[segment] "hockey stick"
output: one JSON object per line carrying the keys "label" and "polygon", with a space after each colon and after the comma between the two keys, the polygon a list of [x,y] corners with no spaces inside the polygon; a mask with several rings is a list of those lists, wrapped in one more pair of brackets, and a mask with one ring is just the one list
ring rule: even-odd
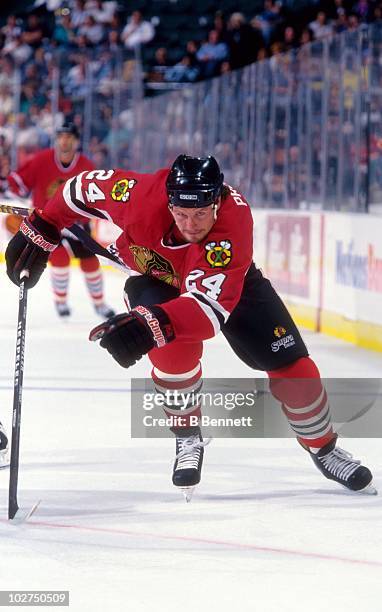
{"label": "hockey stick", "polygon": [[[15,519],[17,513],[19,509],[17,496],[18,486],[19,460],[20,438],[21,413],[23,381],[26,327],[27,301],[28,294],[24,279],[28,277],[29,274],[27,270],[23,270],[20,276],[21,280],[19,291],[19,303],[17,329],[16,350],[14,378],[13,412],[12,415],[12,435],[9,486],[8,519]],[[39,501],[25,516],[17,515],[17,521],[22,521],[29,517],[37,507]]]}
{"label": "hockey stick", "polygon": [[[90,236],[83,228],[75,224],[66,230],[81,242],[86,247],[95,254],[110,260],[125,270],[129,270],[128,266],[126,266],[122,260],[109,250],[101,245]],[[3,204],[0,204],[0,213],[13,214],[23,216],[29,216],[34,210],[23,207]]]}

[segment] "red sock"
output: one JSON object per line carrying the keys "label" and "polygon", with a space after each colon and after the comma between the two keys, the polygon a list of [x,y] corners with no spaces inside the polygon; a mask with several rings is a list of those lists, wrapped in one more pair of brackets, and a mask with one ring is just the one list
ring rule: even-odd
{"label": "red sock", "polygon": [[303,445],[315,449],[323,447],[335,437],[332,426],[329,406],[326,392],[322,384],[318,369],[313,360],[308,357],[303,357],[283,368],[267,372],[270,379],[270,388],[272,395],[282,403],[282,409],[298,439]]}

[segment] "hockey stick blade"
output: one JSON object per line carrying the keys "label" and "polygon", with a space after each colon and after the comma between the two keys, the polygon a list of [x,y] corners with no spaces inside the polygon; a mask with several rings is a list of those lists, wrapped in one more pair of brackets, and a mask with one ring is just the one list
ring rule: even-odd
{"label": "hockey stick blade", "polygon": [[35,512],[39,506],[42,500],[38,500],[29,510],[21,509],[17,507],[16,513],[11,517],[9,517],[9,522],[14,525],[19,525],[26,522]]}

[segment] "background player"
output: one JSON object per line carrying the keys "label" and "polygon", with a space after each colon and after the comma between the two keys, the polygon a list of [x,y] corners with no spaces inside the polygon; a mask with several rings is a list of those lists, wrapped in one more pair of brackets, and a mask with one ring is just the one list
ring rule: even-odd
{"label": "background player", "polygon": [[[101,345],[124,367],[130,367],[147,352],[153,365],[152,376],[158,391],[197,392],[201,387],[203,341],[222,331],[235,353],[250,367],[268,372],[272,394],[281,402],[282,408],[301,445],[308,451],[318,469],[327,477],[354,491],[366,490],[373,493],[371,471],[336,446],[337,434],[333,431],[327,397],[318,370],[285,306],[269,282],[253,262],[253,225],[251,211],[243,195],[223,182],[223,175],[214,157],[198,158],[180,155],[170,169],[163,169],[153,174],[142,174],[120,170],[86,172],[68,181],[43,210],[36,210],[10,242],[6,250],[7,273],[14,284],[19,284],[20,273],[26,267],[30,272],[28,286],[33,287],[40,277],[50,253],[59,242],[61,229],[79,219],[97,217],[112,219],[123,231],[113,250],[128,267],[142,274],[127,279],[125,290],[130,312],[118,315],[96,327],[89,336],[94,340],[101,338]],[[204,443],[198,426],[191,427],[190,416],[200,415],[200,408],[191,403],[182,413],[186,423],[172,429],[176,436],[176,456],[172,483],[181,488],[192,487],[200,481]],[[170,400],[165,409],[169,416],[179,414],[176,404]],[[97,210],[88,194],[97,195]]]}
{"label": "background player", "polygon": [[[91,160],[78,151],[79,135],[76,126],[70,123],[65,123],[57,132],[54,148],[43,150],[37,153],[34,157],[8,176],[8,184],[11,191],[20,197],[24,197],[31,193],[34,208],[43,209],[46,203],[64,182],[84,170],[93,170],[94,166]],[[71,257],[78,258],[86,283],[90,298],[97,314],[105,318],[112,316],[114,312],[104,301],[102,272],[99,261],[95,255],[82,245],[80,241],[70,237],[63,237],[57,249],[50,256],[52,288],[55,306],[59,316],[68,317],[71,313],[67,301],[68,293],[70,262]],[[11,230],[15,219],[8,219],[7,227]],[[90,224],[85,222],[84,226],[90,234]]]}

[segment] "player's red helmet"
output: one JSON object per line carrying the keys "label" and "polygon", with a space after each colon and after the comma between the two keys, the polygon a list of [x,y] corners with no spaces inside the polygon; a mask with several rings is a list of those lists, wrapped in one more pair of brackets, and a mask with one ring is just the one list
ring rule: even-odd
{"label": "player's red helmet", "polygon": [[176,159],[170,170],[166,183],[170,206],[179,206],[189,208],[196,208],[209,206],[215,202],[221,193],[224,177],[215,158],[211,156],[205,158],[193,157],[185,155],[179,155]]}

